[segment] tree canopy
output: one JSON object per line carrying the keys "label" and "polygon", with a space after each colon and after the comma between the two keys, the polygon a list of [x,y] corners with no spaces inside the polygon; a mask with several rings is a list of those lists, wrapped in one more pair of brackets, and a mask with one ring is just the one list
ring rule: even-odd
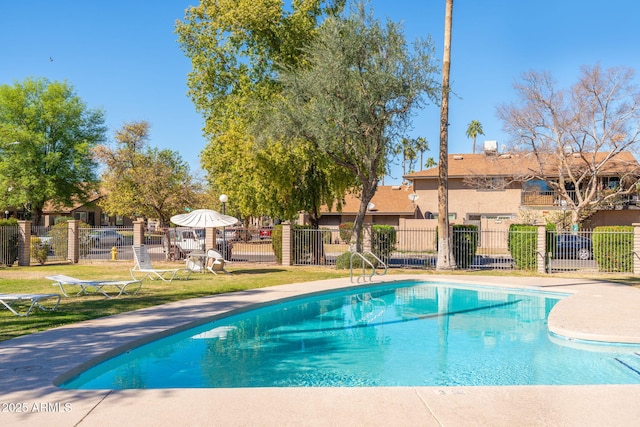
{"label": "tree canopy", "polygon": [[146,121],[127,123],[115,133],[116,149],[101,145],[96,151],[97,157],[105,164],[106,168],[102,176],[102,187],[106,194],[99,204],[108,214],[130,217],[158,218],[163,226],[167,225],[171,216],[178,213],[183,213],[185,209],[198,203],[200,187],[193,182],[188,165],[177,152],[166,149],[161,150],[148,146],[150,126]]}
{"label": "tree canopy", "polygon": [[105,140],[106,131],[103,112],[96,109],[89,109],[76,93],[71,85],[65,82],[51,82],[45,79],[29,78],[11,85],[0,85],[0,188],[6,205],[20,207],[24,210],[25,216],[38,223],[46,202],[50,202],[56,206],[68,206],[76,202],[84,202],[94,193],[97,186],[97,165],[92,155],[93,148]]}
{"label": "tree canopy", "polygon": [[476,139],[478,135],[484,135],[482,124],[476,120],[472,120],[468,125],[465,135],[469,138],[472,138],[473,144],[472,151],[475,155],[476,149]]}
{"label": "tree canopy", "polygon": [[360,196],[361,204],[354,225],[357,249],[360,250],[360,233],[368,204],[375,193],[378,181],[384,176],[390,158],[396,153],[406,150],[408,139],[403,140],[408,130],[412,113],[429,99],[436,99],[439,86],[432,78],[437,68],[434,64],[433,48],[429,41],[416,41],[412,49],[407,46],[401,26],[390,21],[384,25],[373,18],[372,13],[361,4],[349,17],[329,17],[318,30],[318,34],[306,50],[306,67],[286,68],[281,73],[280,81],[284,88],[282,98],[269,109],[265,106],[269,120],[270,135],[294,147],[302,141],[307,141],[320,153],[331,161],[337,170],[342,169],[355,177],[355,185],[351,188]]}
{"label": "tree canopy", "polygon": [[[577,223],[592,213],[594,209],[613,203],[622,195],[637,191],[639,172],[636,162],[628,162],[628,154],[637,150],[640,139],[640,89],[633,83],[634,71],[625,67],[602,69],[599,64],[592,67],[582,67],[577,83],[568,89],[559,89],[551,74],[546,72],[528,72],[514,86],[518,99],[515,103],[499,106],[498,114],[511,138],[511,149],[515,151],[525,151],[535,158],[537,166],[529,171],[528,179],[543,180],[558,196],[572,213],[572,222]],[[617,175],[617,180],[605,183],[602,177],[611,177],[613,172]]]}
{"label": "tree canopy", "polygon": [[266,102],[278,96],[281,88],[276,79],[279,66],[298,67],[304,59],[302,48],[314,38],[320,21],[341,11],[345,0],[295,0],[289,7],[279,0],[202,0],[199,5],[188,9],[184,20],[178,23],[176,29],[182,49],[192,62],[192,70],[188,77],[189,93],[197,109],[205,119],[204,133],[210,141],[201,156],[201,162],[211,187],[228,195],[234,206],[242,216],[253,214],[269,214],[274,217],[294,218],[299,210],[308,209],[313,212],[321,202],[334,196],[326,172],[326,164],[303,144],[291,149],[285,149],[277,140],[257,147],[254,135],[259,113],[255,108],[256,103]]}

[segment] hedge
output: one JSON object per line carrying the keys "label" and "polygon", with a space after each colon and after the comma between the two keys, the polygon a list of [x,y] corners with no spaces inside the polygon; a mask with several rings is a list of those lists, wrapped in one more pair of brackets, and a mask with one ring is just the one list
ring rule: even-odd
{"label": "hedge", "polygon": [[537,260],[536,256],[537,240],[537,231],[538,227],[533,225],[517,224],[511,224],[509,229],[508,240],[508,247],[516,267],[525,270],[533,270],[537,269]]}
{"label": "hedge", "polygon": [[387,264],[391,255],[396,248],[396,237],[397,233],[395,227],[388,225],[372,225],[372,231],[371,252]]}
{"label": "hedge", "polygon": [[[343,253],[336,258],[335,269],[350,269],[351,265],[351,258],[352,252],[348,251]],[[362,259],[358,256],[353,256],[353,269],[361,269],[363,265]],[[372,255],[367,253],[363,256],[375,267],[377,267],[378,262]],[[367,264],[364,269],[371,268]]]}
{"label": "hedge", "polygon": [[452,250],[454,259],[458,268],[467,268],[474,262],[478,244],[478,226],[474,225],[465,225],[457,224],[452,226],[453,231],[452,242],[453,246]]}
{"label": "hedge", "polygon": [[283,258],[282,250],[282,225],[278,224],[273,227],[271,235],[271,242],[274,254],[278,263],[282,265],[282,256]]}
{"label": "hedge", "polygon": [[632,226],[603,226],[594,228],[592,236],[593,255],[601,272],[633,272],[633,241],[634,234]]}

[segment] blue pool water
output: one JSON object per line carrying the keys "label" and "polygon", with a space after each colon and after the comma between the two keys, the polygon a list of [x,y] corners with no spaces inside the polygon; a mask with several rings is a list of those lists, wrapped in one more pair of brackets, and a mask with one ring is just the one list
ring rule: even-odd
{"label": "blue pool water", "polygon": [[402,386],[616,384],[640,383],[640,347],[593,345],[573,342],[551,336],[547,329],[547,318],[552,307],[566,295],[424,282],[404,282],[398,284],[348,290],[299,299],[272,305],[224,318],[136,348],[102,363],[61,385],[70,389],[99,389],[334,386]]}

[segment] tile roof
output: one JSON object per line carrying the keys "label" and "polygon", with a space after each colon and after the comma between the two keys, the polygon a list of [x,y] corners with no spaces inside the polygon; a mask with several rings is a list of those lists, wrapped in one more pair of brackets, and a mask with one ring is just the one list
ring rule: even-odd
{"label": "tile roof", "polygon": [[[452,154],[448,156],[448,174],[449,178],[476,176],[521,176],[532,175],[532,172],[540,170],[538,163],[533,153],[518,153],[514,154],[487,155],[483,154]],[[627,151],[619,153],[605,165],[602,171],[605,174],[616,174],[639,169],[639,165],[633,154]],[[432,168],[406,175],[405,179],[438,178],[438,165]],[[549,155],[549,160],[542,162],[545,166],[545,174],[552,176],[558,172],[554,167],[554,159]],[[595,157],[595,161],[601,161],[608,153],[598,152]],[[580,157],[569,157],[569,160],[573,160],[578,164],[584,164]]]}
{"label": "tile roof", "polygon": [[[392,215],[413,215],[415,212],[415,205],[409,200],[408,196],[413,193],[413,187],[403,185],[401,186],[378,186],[376,193],[371,201],[375,206],[375,210],[369,213],[373,215],[377,214]],[[357,214],[361,202],[359,198],[352,195],[346,195],[341,213],[336,211],[335,206],[329,211],[327,206],[322,206],[321,211],[322,215]]]}

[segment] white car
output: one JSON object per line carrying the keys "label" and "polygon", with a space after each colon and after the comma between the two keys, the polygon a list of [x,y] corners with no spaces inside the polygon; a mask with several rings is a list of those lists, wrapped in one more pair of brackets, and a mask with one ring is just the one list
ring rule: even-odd
{"label": "white car", "polygon": [[90,243],[92,247],[96,247],[100,246],[104,247],[121,246],[125,244],[125,237],[121,234],[115,230],[111,229],[107,229],[105,230],[94,230],[89,233],[88,238]]}

